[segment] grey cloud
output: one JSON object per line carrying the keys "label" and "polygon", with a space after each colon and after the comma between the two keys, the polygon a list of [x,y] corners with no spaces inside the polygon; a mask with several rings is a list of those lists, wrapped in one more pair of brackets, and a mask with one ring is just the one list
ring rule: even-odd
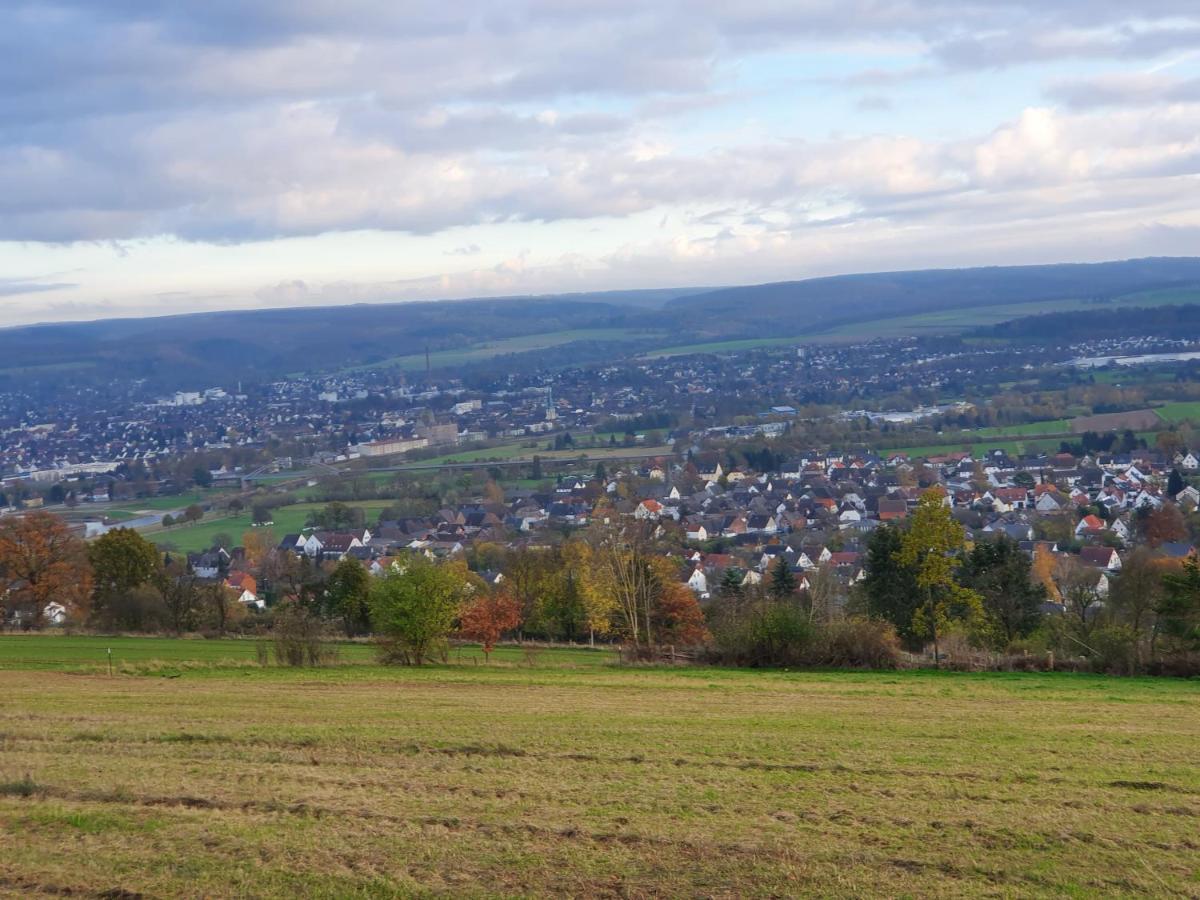
{"label": "grey cloud", "polygon": [[1179,79],[1163,75],[1132,73],[1123,75],[1061,81],[1052,84],[1046,92],[1049,97],[1073,109],[1085,110],[1106,107],[1144,106],[1164,102],[1200,102],[1200,78]]}
{"label": "grey cloud", "polygon": [[78,287],[77,283],[63,282],[37,282],[13,280],[0,280],[0,297],[13,297]]}
{"label": "grey cloud", "polygon": [[855,105],[857,109],[864,111],[886,111],[893,109],[893,103],[890,98],[880,95],[867,95],[858,99]]}
{"label": "grey cloud", "polygon": [[[662,204],[760,205],[775,199],[849,203],[867,214],[885,198],[1008,187],[1071,177],[1070,158],[1028,146],[1020,133],[988,147],[986,137],[959,148],[882,138],[744,146],[712,153],[648,150],[663,119],[741,98],[722,94],[718,74],[747,54],[830,41],[898,40],[928,49],[911,67],[850,75],[841,86],[865,90],[860,109],[886,108],[871,88],[939,73],[942,65],[976,68],[1081,56],[1132,58],[1200,45],[1194,0],[1143,0],[1134,14],[1118,0],[880,3],[875,0],[810,0],[801,7],[779,0],[607,0],[434,3],[385,0],[167,0],[62,0],[5,4],[0,14],[0,239],[49,241],[106,240],[167,234],[225,243],[368,227],[427,233],[458,225],[631,214]],[[1056,89],[1073,109],[1116,100],[1070,85]],[[1151,155],[1137,171],[1188,171],[1190,157]]]}

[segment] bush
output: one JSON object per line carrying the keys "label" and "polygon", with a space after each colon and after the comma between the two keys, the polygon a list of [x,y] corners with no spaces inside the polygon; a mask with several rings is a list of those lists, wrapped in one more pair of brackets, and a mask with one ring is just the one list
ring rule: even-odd
{"label": "bush", "polygon": [[293,667],[312,667],[333,664],[337,659],[337,649],[324,641],[324,627],[322,622],[308,610],[296,604],[290,604],[285,608],[280,610],[275,618],[274,653],[276,664]]}
{"label": "bush", "polygon": [[830,622],[819,630],[812,648],[812,665],[845,668],[878,669],[894,669],[899,667],[902,659],[900,643],[894,627],[889,623],[861,618],[852,618]]}
{"label": "bush", "polygon": [[738,617],[730,619],[714,627],[714,646],[709,655],[714,662],[730,665],[756,667],[779,667],[804,665],[811,648],[814,629],[806,614],[793,602],[766,602]]}
{"label": "bush", "polygon": [[1131,675],[1137,671],[1139,666],[1136,635],[1129,627],[1112,625],[1096,629],[1089,638],[1089,644],[1094,652],[1091,658],[1092,665],[1095,671],[1112,674]]}

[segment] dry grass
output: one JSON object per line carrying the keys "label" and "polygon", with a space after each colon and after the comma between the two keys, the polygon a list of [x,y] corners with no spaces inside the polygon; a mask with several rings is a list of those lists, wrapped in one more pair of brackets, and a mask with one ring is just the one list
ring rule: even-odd
{"label": "dry grass", "polygon": [[362,666],[316,671],[276,670],[187,671],[173,679],[7,670],[0,705],[0,892],[13,895],[218,896],[574,895],[579,896],[1029,896],[1200,895],[1200,689],[1195,683],[1053,675],[802,674],[683,670],[459,668],[395,672]]}

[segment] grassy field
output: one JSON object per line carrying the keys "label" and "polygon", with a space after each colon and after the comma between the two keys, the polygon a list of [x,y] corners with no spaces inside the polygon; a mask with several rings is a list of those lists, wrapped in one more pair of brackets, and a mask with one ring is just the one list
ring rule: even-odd
{"label": "grassy field", "polygon": [[[246,666],[256,662],[258,640],[252,638],[188,639],[124,636],[40,635],[0,635],[0,670],[33,669],[85,673],[107,672],[109,649],[115,671],[132,673],[229,668]],[[535,652],[539,664],[573,668],[605,666],[615,661],[614,653],[607,649],[540,648]],[[359,641],[334,642],[339,665],[375,665],[376,657],[374,645]],[[521,648],[500,646],[492,653],[492,664],[499,666],[525,665],[527,653]],[[475,646],[465,645],[451,650],[451,660],[464,665],[476,665],[484,659]]]}
{"label": "grassy field", "polygon": [[1071,420],[1066,419],[1048,420],[1005,426],[995,426],[980,428],[968,434],[985,437],[1007,437],[1057,435],[1071,435]]}
{"label": "grassy field", "polygon": [[582,447],[557,451],[530,448],[515,444],[482,449],[462,451],[422,460],[415,460],[399,469],[453,463],[496,461],[531,461],[535,454],[543,460],[572,460],[585,456],[590,460],[597,461],[615,458],[670,456],[675,452],[669,445],[647,447],[642,446],[628,447]]}
{"label": "grassy field", "polygon": [[[1054,437],[992,441],[985,436],[979,437],[987,429],[965,433],[958,441],[890,449],[883,449],[879,451],[884,458],[895,453],[903,453],[913,458],[943,455],[968,450],[974,455],[982,451],[1000,449],[1013,456],[1041,451],[1057,451],[1063,441],[1073,442],[1078,436],[1069,434]],[[1153,447],[1157,432],[1140,431],[1135,433],[1138,438],[1146,441],[1148,446]]]}
{"label": "grassy field", "polygon": [[[252,512],[247,511],[236,515],[206,518],[195,524],[164,529],[146,530],[147,537],[159,543],[168,543],[181,552],[197,552],[211,548],[215,536],[222,533],[228,534],[239,544],[241,535],[252,528]],[[274,523],[270,528],[279,539],[286,534],[298,532],[306,526],[309,514],[324,508],[325,504],[314,502],[280,507],[273,511]],[[378,515],[378,511],[392,505],[390,500],[369,500],[365,501],[348,501],[345,505],[364,509],[368,525],[373,524]]]}
{"label": "grassy field", "polygon": [[969,307],[850,323],[812,336],[812,341],[856,339],[949,333],[998,323],[1018,318],[1054,312],[1101,310],[1120,308],[1194,304],[1200,303],[1200,291],[1172,289],[1119,296],[1099,305],[1091,299],[1074,299]]}
{"label": "grassy field", "polygon": [[[435,368],[452,367],[482,361],[503,355],[551,348],[582,341],[615,342],[645,341],[656,337],[656,333],[638,329],[616,328],[598,328],[567,330],[507,338],[459,349],[433,352],[429,353],[429,364]],[[397,356],[378,362],[349,368],[343,371],[350,373],[390,367],[397,367],[412,371],[424,370],[426,366],[425,353]]]}
{"label": "grassy field", "polygon": [[[1192,682],[1055,675],[940,675],[932,673],[788,673],[563,665],[543,660],[535,667],[513,664],[389,670],[366,664],[319,670],[241,668],[181,670],[176,677],[86,674],[15,668],[5,672],[0,719],[0,818],[0,892],[16,896],[612,896],[1195,896],[1200,889],[1200,766],[1200,686]],[[0,666],[10,647],[0,638]]]}
{"label": "grassy field", "polygon": [[763,347],[798,345],[804,342],[804,338],[800,336],[792,337],[739,339],[667,347],[644,354],[643,358],[649,359],[696,354],[732,352]]}
{"label": "grassy field", "polygon": [[1200,423],[1200,401],[1190,402],[1173,402],[1165,404],[1155,409],[1156,414],[1166,422],[1172,424],[1188,421]]}

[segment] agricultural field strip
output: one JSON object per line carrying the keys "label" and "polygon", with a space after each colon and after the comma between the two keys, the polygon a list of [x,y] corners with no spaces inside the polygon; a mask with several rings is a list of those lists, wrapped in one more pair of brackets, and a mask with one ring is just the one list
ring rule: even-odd
{"label": "agricultural field strip", "polygon": [[[28,796],[0,793],[0,828],[22,835],[0,865],[0,882],[165,894],[432,891],[508,893],[917,894],[1186,892],[1193,881],[1200,780],[1190,754],[1200,733],[1194,684],[1052,676],[833,675],[619,669],[588,671],[451,668],[413,672],[269,670],[169,680],[13,673],[0,719],[4,751],[0,782],[28,784]],[[53,849],[66,840],[79,849],[67,865]]]}

